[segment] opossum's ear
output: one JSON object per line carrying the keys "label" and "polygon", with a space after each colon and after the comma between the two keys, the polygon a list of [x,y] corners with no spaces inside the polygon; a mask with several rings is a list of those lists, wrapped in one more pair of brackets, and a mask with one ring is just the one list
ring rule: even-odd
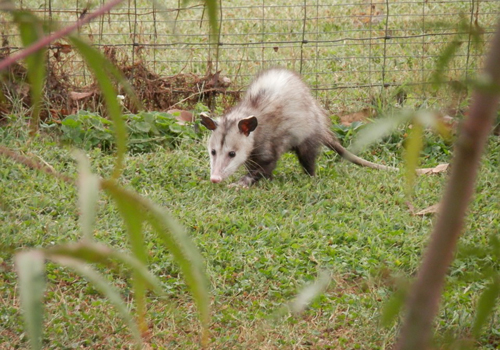
{"label": "opossum's ear", "polygon": [[201,118],[201,124],[207,128],[207,129],[212,131],[216,129],[217,127],[217,123],[212,119],[204,112],[203,112],[199,114]]}
{"label": "opossum's ear", "polygon": [[257,118],[254,116],[250,116],[250,117],[240,120],[238,124],[238,127],[241,133],[242,133],[246,136],[249,136],[250,133],[255,130],[258,124]]}

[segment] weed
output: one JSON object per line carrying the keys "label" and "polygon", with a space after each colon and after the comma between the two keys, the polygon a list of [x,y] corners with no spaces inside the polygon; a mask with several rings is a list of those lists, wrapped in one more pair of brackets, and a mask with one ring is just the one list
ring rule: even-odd
{"label": "weed", "polygon": [[[198,125],[194,123],[179,124],[174,115],[164,112],[146,112],[144,111],[137,114],[128,114],[124,115],[129,136],[129,149],[132,153],[153,151],[159,144],[171,148],[179,144],[180,140],[185,138],[192,139],[199,139],[201,136]],[[85,111],[80,111],[76,114],[67,116],[61,123],[62,140],[81,148],[91,148],[98,147],[103,150],[108,151],[114,147],[114,139],[111,122],[96,113]]]}
{"label": "weed", "polygon": [[[453,144],[453,139],[446,139],[430,130],[425,130],[423,137],[424,141],[424,146],[420,154],[422,167],[431,167],[441,163],[447,162],[450,158],[452,154]],[[401,125],[392,133],[379,141],[371,153],[377,154],[386,152],[390,154],[401,154],[406,142],[408,135],[408,125]],[[334,124],[332,129],[343,145],[349,146],[357,132],[364,127],[366,123],[355,121],[348,126],[340,124]],[[370,159],[373,155],[368,154],[366,159]]]}

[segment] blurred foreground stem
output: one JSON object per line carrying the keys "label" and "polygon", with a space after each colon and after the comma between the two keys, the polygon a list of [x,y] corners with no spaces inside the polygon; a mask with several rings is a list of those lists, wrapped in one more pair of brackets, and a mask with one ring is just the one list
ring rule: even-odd
{"label": "blurred foreground stem", "polygon": [[52,42],[70,34],[77,29],[85,24],[109,11],[114,7],[121,3],[124,0],[112,0],[105,4],[97,10],[82,17],[78,21],[49,35],[44,37],[33,44],[11,55],[0,61],[0,71],[5,69],[15,62],[25,58],[51,43]]}
{"label": "blurred foreground stem", "polygon": [[446,275],[453,258],[457,242],[463,228],[467,207],[474,192],[475,182],[480,164],[480,160],[497,111],[500,94],[500,23],[491,44],[491,50],[487,58],[484,70],[478,78],[478,85],[473,93],[469,116],[465,119],[455,148],[450,177],[439,212],[437,220],[430,238],[430,243],[415,281],[411,289],[407,303],[407,312],[396,348],[398,350],[423,350],[428,349],[432,335],[432,323],[438,309]]}

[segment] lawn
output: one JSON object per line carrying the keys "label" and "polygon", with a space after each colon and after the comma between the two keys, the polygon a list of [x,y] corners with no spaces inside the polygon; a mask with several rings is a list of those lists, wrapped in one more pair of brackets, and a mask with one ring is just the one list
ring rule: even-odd
{"label": "lawn", "polygon": [[[311,178],[303,174],[295,157],[289,153],[281,160],[272,181],[263,181],[248,190],[210,183],[208,159],[203,141],[184,140],[174,149],[156,145],[153,152],[128,154],[122,183],[167,209],[186,229],[203,256],[211,287],[212,315],[210,349],[390,349],[397,334],[398,321],[387,327],[380,327],[381,311],[391,295],[415,274],[427,243],[434,217],[412,215],[408,200],[417,211],[438,203],[446,180],[445,173],[418,177],[411,199],[406,195],[404,172],[386,172],[353,166],[326,149],[319,158],[317,177]],[[75,187],[5,158],[0,158],[0,233],[2,249],[0,255],[0,349],[28,348],[27,339],[23,329],[13,258],[14,252],[77,240],[81,236]],[[450,271],[436,328],[437,347],[451,348],[455,340],[469,337],[479,295],[489,282],[492,271],[498,271],[498,253],[491,248],[490,237],[499,233],[500,207],[500,142],[493,135],[489,141],[459,250]],[[44,342],[47,349],[124,349],[132,347],[132,338],[114,308],[83,278],[54,264],[48,264],[45,301]],[[168,297],[148,296],[149,335],[144,348],[198,349],[200,330],[195,307],[177,267],[164,245],[156,236],[148,233],[149,267],[162,281]],[[0,144],[53,167],[59,172],[76,177],[76,165],[71,155],[72,146],[63,144],[53,130],[30,139],[21,120],[0,127]],[[104,194],[100,197],[94,238],[118,249],[127,250],[127,237],[116,209]],[[292,314],[282,308],[298,293],[317,278],[323,271],[331,275],[331,285],[301,314]],[[403,168],[402,131],[362,154],[367,159]],[[424,152],[423,166],[431,166],[451,160],[450,148],[433,135]],[[500,344],[500,324],[496,313],[476,343],[478,349],[496,349]],[[111,175],[113,155],[97,148],[87,148],[95,172],[103,176]],[[103,272],[117,285],[132,309],[131,290],[127,273],[103,268]]]}

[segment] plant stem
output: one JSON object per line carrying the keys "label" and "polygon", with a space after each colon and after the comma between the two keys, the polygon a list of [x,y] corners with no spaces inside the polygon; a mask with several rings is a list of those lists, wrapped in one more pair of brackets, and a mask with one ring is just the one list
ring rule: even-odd
{"label": "plant stem", "polygon": [[63,174],[56,171],[51,167],[47,165],[29,158],[14,151],[6,147],[0,145],[0,154],[28,167],[32,169],[41,171],[53,176],[69,184],[76,184],[76,181],[68,176]]}
{"label": "plant stem", "polygon": [[72,32],[95,18],[100,16],[111,10],[114,7],[121,3],[124,0],[111,0],[110,2],[104,5],[96,11],[88,14],[71,25],[68,26],[51,34],[40,39],[40,40],[24,49],[13,54],[0,61],[0,71],[5,69],[15,62],[21,60],[48,45],[52,42],[70,34]]}
{"label": "plant stem", "polygon": [[474,191],[475,182],[479,168],[481,156],[494,120],[500,97],[498,86],[500,85],[500,29],[499,22],[491,47],[481,79],[487,84],[488,88],[476,88],[473,95],[469,116],[465,120],[455,148],[455,155],[450,177],[436,223],[430,239],[430,243],[407,302],[407,312],[396,348],[397,350],[428,349],[432,334],[432,322],[437,312],[446,274],[452,261],[456,245],[464,224],[466,210]]}

